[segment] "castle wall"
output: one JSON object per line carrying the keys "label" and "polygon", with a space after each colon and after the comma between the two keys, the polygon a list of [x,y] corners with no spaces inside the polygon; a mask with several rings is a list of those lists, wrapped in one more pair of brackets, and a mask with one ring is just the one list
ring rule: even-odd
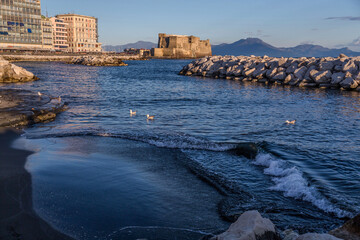
{"label": "castle wall", "polygon": [[212,54],[210,42],[209,40],[200,40],[200,37],[191,36],[173,35],[159,34],[158,47],[151,50],[153,57],[162,58],[200,58],[206,56],[211,56]]}

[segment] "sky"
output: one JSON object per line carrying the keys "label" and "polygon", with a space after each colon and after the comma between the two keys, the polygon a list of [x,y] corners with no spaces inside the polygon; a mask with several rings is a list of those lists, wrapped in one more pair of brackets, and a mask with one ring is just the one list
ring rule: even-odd
{"label": "sky", "polygon": [[276,47],[290,47],[308,43],[334,48],[348,47],[353,50],[360,51],[360,0],[130,0],[41,0],[43,15],[53,16],[57,14],[72,13],[97,17],[99,21],[99,41],[106,45],[119,45],[140,41],[149,41],[157,43],[158,33],[189,35],[197,36],[203,39],[210,39],[211,44],[230,43],[249,37],[256,37]]}

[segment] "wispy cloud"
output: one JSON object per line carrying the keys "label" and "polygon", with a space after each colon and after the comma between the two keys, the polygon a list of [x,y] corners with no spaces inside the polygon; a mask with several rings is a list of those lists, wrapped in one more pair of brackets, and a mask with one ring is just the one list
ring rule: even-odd
{"label": "wispy cloud", "polygon": [[245,32],[245,34],[249,37],[255,37],[264,38],[271,37],[271,35],[265,33],[261,30],[257,30],[256,32]]}
{"label": "wispy cloud", "polygon": [[346,16],[344,17],[329,17],[324,19],[329,20],[338,20],[353,21],[360,21],[360,17]]}
{"label": "wispy cloud", "polygon": [[356,51],[360,51],[360,37],[354,40],[350,43],[346,44],[342,44],[336,45],[336,47],[341,48],[345,47],[349,47],[352,50]]}

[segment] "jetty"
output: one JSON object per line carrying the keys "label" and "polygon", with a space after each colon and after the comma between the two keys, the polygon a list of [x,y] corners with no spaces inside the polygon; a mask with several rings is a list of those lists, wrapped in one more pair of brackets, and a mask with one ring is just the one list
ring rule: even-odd
{"label": "jetty", "polygon": [[210,78],[221,78],[239,81],[249,81],[270,84],[288,85],[306,88],[327,88],[360,91],[360,57],[348,57],[343,54],[336,58],[328,57],[322,58],[308,57],[294,58],[277,58],[265,56],[261,57],[255,56],[219,56],[207,57],[196,60],[183,67],[179,74],[187,76],[198,76]]}

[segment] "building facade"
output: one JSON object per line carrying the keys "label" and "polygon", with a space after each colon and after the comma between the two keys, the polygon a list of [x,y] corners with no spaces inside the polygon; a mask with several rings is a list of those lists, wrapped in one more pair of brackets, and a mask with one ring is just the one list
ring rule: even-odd
{"label": "building facade", "polygon": [[48,50],[52,50],[54,49],[53,38],[53,25],[51,20],[50,19],[43,16],[42,17],[41,23],[42,29],[42,48]]}
{"label": "building facade", "polygon": [[102,50],[101,45],[98,41],[98,22],[97,18],[93,17],[75,14],[63,14],[61,15],[57,15],[56,17],[63,20],[67,25],[67,38],[69,46],[69,52],[101,52]]}
{"label": "building facade", "polygon": [[41,15],[41,5],[39,0],[0,0],[0,48],[5,49],[41,49],[42,47]]}
{"label": "building facade", "polygon": [[201,58],[207,56],[211,56],[212,54],[211,45],[209,40],[202,40],[198,37],[193,36],[175,35],[159,34],[158,48],[151,49],[151,56],[158,58]]}
{"label": "building facade", "polygon": [[52,25],[53,31],[53,42],[54,50],[59,51],[68,51],[69,45],[68,46],[67,30],[68,24],[63,21],[65,20],[55,17],[51,17],[50,20]]}

